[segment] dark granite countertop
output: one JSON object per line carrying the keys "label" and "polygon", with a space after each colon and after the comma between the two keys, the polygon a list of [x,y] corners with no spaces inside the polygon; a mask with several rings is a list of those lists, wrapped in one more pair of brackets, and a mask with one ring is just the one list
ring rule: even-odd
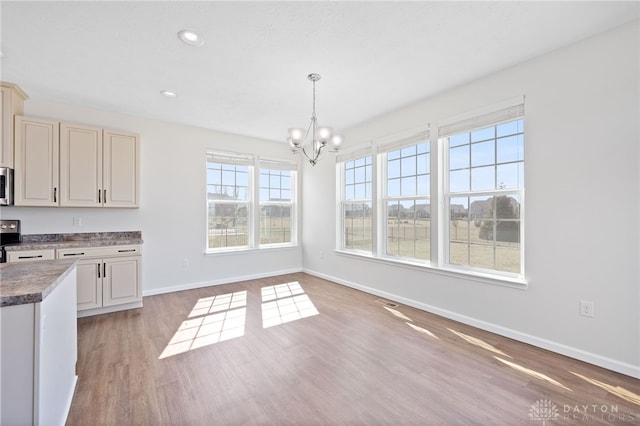
{"label": "dark granite countertop", "polygon": [[37,303],[45,299],[57,286],[73,269],[77,260],[73,259],[61,259],[57,260],[47,260],[32,262],[6,263],[0,265],[0,307]]}
{"label": "dark granite countertop", "polygon": [[31,250],[72,248],[83,247],[97,247],[127,245],[139,245],[143,243],[141,231],[126,231],[124,232],[107,232],[85,233],[55,234],[32,234],[22,235],[22,242],[18,244],[10,245],[5,246],[5,251],[18,251]]}

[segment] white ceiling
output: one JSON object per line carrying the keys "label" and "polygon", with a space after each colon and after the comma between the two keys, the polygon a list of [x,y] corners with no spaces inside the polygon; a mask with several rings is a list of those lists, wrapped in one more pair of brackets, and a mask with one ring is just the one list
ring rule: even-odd
{"label": "white ceiling", "polygon": [[[284,141],[288,127],[306,127],[310,118],[312,85],[305,76],[313,71],[323,76],[317,84],[317,115],[320,123],[343,131],[366,120],[638,18],[640,2],[505,2],[156,2],[134,1],[106,2],[4,2],[0,3],[1,35],[1,80],[19,84],[31,98],[45,99],[269,139]],[[182,29],[194,30],[205,39],[204,47],[184,45],[175,35]],[[160,90],[173,90],[179,97],[172,99],[161,97]]]}

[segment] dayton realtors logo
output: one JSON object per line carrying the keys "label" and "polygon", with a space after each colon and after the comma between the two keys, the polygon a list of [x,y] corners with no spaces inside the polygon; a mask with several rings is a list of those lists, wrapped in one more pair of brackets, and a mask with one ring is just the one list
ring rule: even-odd
{"label": "dayton realtors logo", "polygon": [[562,421],[578,422],[582,423],[591,421],[598,422],[608,421],[609,422],[614,422],[618,421],[629,422],[640,420],[640,415],[621,413],[617,404],[613,405],[593,404],[570,405],[566,404],[562,406],[561,412],[557,405],[551,401],[546,399],[541,399],[530,405],[529,418],[533,421],[541,421],[543,426],[555,420]]}
{"label": "dayton realtors logo", "polygon": [[545,426],[547,421],[551,421],[559,418],[560,416],[557,406],[551,401],[544,399],[537,401],[531,405],[529,412],[529,416],[531,420],[538,421],[542,421],[542,425]]}

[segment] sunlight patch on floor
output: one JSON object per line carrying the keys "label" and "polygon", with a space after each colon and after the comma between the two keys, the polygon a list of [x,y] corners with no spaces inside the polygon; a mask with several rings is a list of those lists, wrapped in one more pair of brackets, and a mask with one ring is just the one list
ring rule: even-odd
{"label": "sunlight patch on floor", "polygon": [[407,321],[414,321],[399,311],[388,307],[387,306],[383,306],[384,310],[385,309],[394,315],[398,317]]}
{"label": "sunlight patch on floor", "polygon": [[542,380],[549,383],[561,388],[572,392],[572,390],[559,382],[542,373],[522,366],[516,363],[502,359],[496,356],[494,356],[495,359],[507,365],[515,370],[537,379]]}
{"label": "sunlight patch on floor", "polygon": [[243,291],[198,299],[187,320],[183,321],[178,329],[158,359],[162,359],[194,349],[214,344],[223,341],[243,336],[245,328],[247,292]]}
{"label": "sunlight patch on floor", "polygon": [[456,331],[452,329],[448,328],[449,331],[468,342],[474,345],[490,351],[507,357],[512,358],[511,356],[496,348],[492,345],[479,338],[475,337]]}
{"label": "sunlight patch on floor", "polygon": [[418,332],[429,336],[436,339],[440,339],[437,336],[430,331],[422,327],[417,326],[408,322],[405,322],[405,325],[406,324],[414,330]]}
{"label": "sunlight patch on floor", "polygon": [[624,388],[617,386],[612,385],[581,375],[581,374],[570,371],[574,375],[581,378],[586,381],[605,390],[610,393],[615,395],[625,400],[640,406],[640,395],[634,393]]}
{"label": "sunlight patch on floor", "polygon": [[262,299],[262,317],[263,329],[274,326],[320,314],[315,306],[298,282],[293,282],[289,283],[264,287],[261,289]]}

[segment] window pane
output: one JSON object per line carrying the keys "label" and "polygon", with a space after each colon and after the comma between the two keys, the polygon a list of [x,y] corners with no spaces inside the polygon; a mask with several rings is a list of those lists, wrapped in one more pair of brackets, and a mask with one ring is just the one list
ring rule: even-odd
{"label": "window pane", "polygon": [[260,244],[277,244],[288,243],[292,241],[291,236],[292,232],[291,223],[291,207],[287,205],[270,205],[266,206],[262,206],[260,210]]}
{"label": "window pane", "polygon": [[411,177],[406,177],[401,179],[401,195],[405,196],[409,196],[416,195],[417,185],[417,181],[415,176],[409,176]]}
{"label": "window pane", "polygon": [[449,147],[454,147],[460,145],[469,144],[469,134],[467,133],[463,133],[461,134],[453,135],[448,137],[448,143]]}
{"label": "window pane", "polygon": [[355,185],[347,185],[345,188],[345,199],[348,200],[354,200],[355,198]]}
{"label": "window pane", "polygon": [[510,195],[508,196],[500,196],[496,197],[496,219],[520,219],[520,195]]}
{"label": "window pane", "polygon": [[473,144],[471,146],[471,166],[480,166],[495,163],[495,158],[494,141],[492,140],[490,141]]}
{"label": "window pane", "polygon": [[389,197],[393,197],[400,196],[400,179],[389,179],[387,185],[387,192]]}
{"label": "window pane", "polygon": [[417,177],[417,183],[418,187],[417,190],[417,194],[422,195],[429,195],[430,193],[430,175],[421,175]]}
{"label": "window pane", "polygon": [[515,189],[523,187],[523,163],[520,162],[516,163],[502,164],[497,166],[497,183],[498,189]]}
{"label": "window pane", "polygon": [[248,246],[248,204],[242,203],[221,203],[209,202],[208,245],[209,248],[233,247]]}
{"label": "window pane", "polygon": [[524,138],[522,134],[503,138],[497,140],[497,162],[500,163],[516,161],[522,161],[524,157],[524,149],[523,144]]}
{"label": "window pane", "polygon": [[426,153],[428,154],[424,154],[418,155],[417,160],[417,172],[418,174],[422,174],[429,173],[430,171],[430,154]]}
{"label": "window pane", "polygon": [[387,159],[389,160],[398,159],[400,156],[400,150],[395,150],[387,153]]}
{"label": "window pane", "polygon": [[471,191],[484,190],[488,190],[495,189],[495,167],[493,166],[475,168],[471,169]]}
{"label": "window pane", "polygon": [[400,159],[396,160],[388,161],[387,174],[388,178],[396,178],[400,176]]}
{"label": "window pane", "polygon": [[469,249],[470,258],[469,265],[475,267],[485,269],[494,269],[494,248],[493,244],[470,244]]}
{"label": "window pane", "polygon": [[523,133],[524,129],[524,119],[519,119],[513,121],[501,124],[497,126],[497,136],[500,137],[514,134],[519,133]]}
{"label": "window pane", "polygon": [[345,183],[348,184],[353,184],[355,181],[355,174],[353,169],[346,169],[345,172]]}
{"label": "window pane", "polygon": [[450,220],[449,223],[449,262],[453,264],[462,265],[468,265],[469,262],[468,257],[469,231],[469,201],[468,197],[456,197],[450,199],[448,208]]}
{"label": "window pane", "polygon": [[500,271],[519,273],[521,269],[520,258],[520,245],[516,244],[509,246],[500,244],[496,246],[496,261],[495,268]]}
{"label": "window pane", "polygon": [[476,142],[485,140],[492,139],[495,137],[495,128],[496,127],[492,126],[490,127],[478,130],[471,132],[471,142]]}
{"label": "window pane", "polygon": [[344,230],[344,247],[348,249],[362,250],[371,252],[371,203],[345,203],[343,212]]}
{"label": "window pane", "polygon": [[429,259],[430,255],[430,221],[427,215],[428,204],[420,203],[416,200],[389,201],[387,208],[387,254],[395,256],[425,260]]}
{"label": "window pane", "polygon": [[470,175],[470,169],[464,169],[462,170],[454,171],[450,172],[450,178],[449,182],[450,192],[458,192],[469,191],[470,187],[470,183],[469,179]]}
{"label": "window pane", "polygon": [[414,175],[416,174],[416,159],[415,155],[410,157],[406,157],[402,158],[401,163],[401,172],[403,176]]}
{"label": "window pane", "polygon": [[463,145],[449,150],[449,167],[451,170],[469,167],[469,145]]}

